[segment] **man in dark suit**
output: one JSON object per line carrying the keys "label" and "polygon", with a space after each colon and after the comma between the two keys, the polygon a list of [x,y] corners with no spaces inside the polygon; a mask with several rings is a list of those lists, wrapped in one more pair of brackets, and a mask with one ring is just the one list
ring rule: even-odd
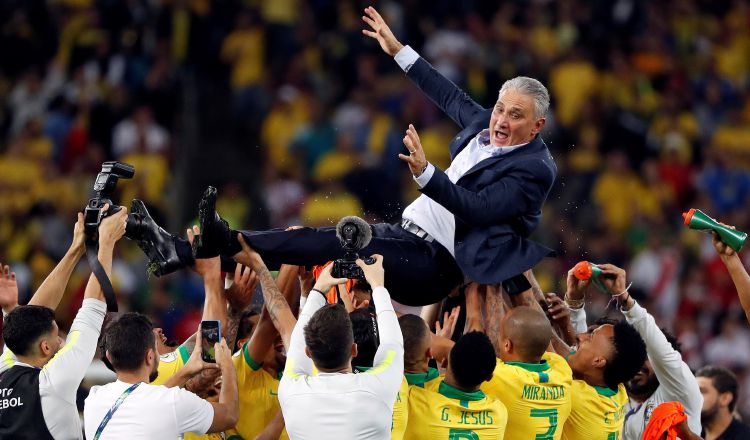
{"label": "man in dark suit", "polygon": [[[367,8],[363,20],[373,29],[362,32],[378,41],[385,52],[394,57],[410,79],[433,101],[460,126],[461,130],[449,145],[452,163],[445,172],[427,162],[416,128],[410,125],[403,140],[409,152],[398,156],[408,164],[422,195],[406,208],[400,225],[378,224],[372,226],[373,238],[369,245],[361,251],[361,255],[382,254],[384,259],[387,287],[397,302],[415,306],[436,303],[466,279],[484,284],[495,284],[519,277],[543,258],[551,254],[551,250],[528,239],[540,221],[542,206],[556,177],[556,165],[539,134],[544,125],[549,103],[548,90],[536,79],[520,77],[505,81],[494,108],[484,109],[410,48],[399,43],[375,8]],[[242,231],[243,236],[271,267],[284,263],[300,265],[320,264],[341,257],[343,253],[333,228],[302,228],[289,231]],[[232,256],[241,250],[234,231],[230,230],[214,211],[216,191],[209,188],[202,201],[199,215],[204,238],[194,251],[204,257],[216,255]],[[155,234],[139,243],[151,259],[157,274],[167,273],[191,263],[190,249],[184,240],[166,236],[154,227]]]}

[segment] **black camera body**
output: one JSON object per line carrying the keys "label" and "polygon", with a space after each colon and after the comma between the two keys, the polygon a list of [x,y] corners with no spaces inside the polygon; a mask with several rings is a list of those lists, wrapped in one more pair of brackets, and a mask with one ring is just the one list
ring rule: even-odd
{"label": "black camera body", "polygon": [[[371,226],[366,222],[360,218],[355,216],[349,216],[341,219],[337,225],[336,230],[339,240],[345,253],[343,257],[334,261],[332,269],[332,276],[336,278],[344,278],[360,280],[365,280],[364,274],[361,268],[356,264],[356,260],[359,258],[358,251],[367,246],[372,238]],[[362,259],[367,264],[372,264],[376,261],[368,256]]]}
{"label": "black camera body", "polygon": [[[116,188],[117,183],[120,178],[131,179],[134,175],[136,169],[131,165],[115,161],[103,162],[101,171],[97,176],[93,186],[95,196],[88,201],[84,214],[84,223],[86,234],[90,237],[96,237],[98,227],[103,219],[120,211],[121,207],[113,202],[111,198]],[[126,233],[135,231],[140,223],[139,218],[130,214],[127,220]],[[109,204],[109,208],[105,213],[103,209],[106,204]]]}

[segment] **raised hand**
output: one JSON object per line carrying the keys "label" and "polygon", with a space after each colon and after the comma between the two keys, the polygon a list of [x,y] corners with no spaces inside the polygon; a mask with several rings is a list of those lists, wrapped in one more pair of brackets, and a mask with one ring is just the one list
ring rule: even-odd
{"label": "raised hand", "polygon": [[368,265],[361,259],[356,260],[356,264],[362,269],[367,282],[369,283],[373,290],[378,287],[384,287],[384,279],[383,256],[378,254],[370,256],[375,259],[375,263]]}
{"label": "raised hand", "polygon": [[[729,246],[721,240],[719,236],[715,231],[711,231],[713,244],[718,254],[723,258],[732,256],[737,253]],[[733,226],[727,225],[723,223],[719,222],[721,225],[734,230],[736,228]]]}
{"label": "raised hand", "polygon": [[264,267],[264,263],[260,255],[253,249],[248,245],[241,233],[238,233],[238,240],[243,250],[234,255],[234,258],[237,263],[240,263],[253,269],[258,269],[262,264]]}
{"label": "raised hand", "polygon": [[0,306],[4,312],[8,312],[18,305],[18,289],[15,272],[12,272],[9,266],[0,264]]}
{"label": "raised hand", "polygon": [[362,20],[369,25],[372,30],[363,29],[363,34],[378,41],[379,44],[386,54],[394,57],[404,46],[395,37],[387,24],[375,8],[371,7],[367,7],[364,11],[366,15],[362,16]]}
{"label": "raised hand", "polygon": [[440,321],[436,321],[435,326],[437,335],[446,338],[451,339],[455,329],[456,325],[460,312],[460,306],[457,306],[452,309],[450,313],[446,311],[444,314],[443,324],[441,327]]}
{"label": "raised hand", "polygon": [[366,308],[369,306],[370,301],[367,299],[365,299],[360,302],[355,296],[353,289],[351,291],[347,289],[345,284],[343,285],[339,285],[339,290],[341,297],[344,306],[348,313],[350,313],[356,310]]}
{"label": "raised hand", "polygon": [[[195,259],[195,263],[192,269],[204,279],[212,277],[221,277],[221,265],[220,256],[203,259]],[[201,233],[200,228],[195,224],[191,229],[187,229],[186,232],[189,243],[192,245],[196,237]]]}
{"label": "raised hand", "polygon": [[83,214],[79,212],[77,215],[77,221],[74,226],[73,239],[70,248],[71,250],[80,252],[81,253],[85,252],[85,238],[84,218]]}
{"label": "raised hand", "polygon": [[258,280],[256,273],[248,267],[238,264],[236,266],[232,285],[226,291],[227,302],[236,310],[243,310],[251,303],[257,286]]}
{"label": "raised hand", "polygon": [[554,322],[565,323],[570,319],[570,310],[567,304],[558,296],[554,293],[549,292],[545,294],[545,300],[547,304],[547,308],[545,311],[549,319]]}
{"label": "raised hand", "polygon": [[202,337],[200,327],[196,333],[195,345],[189,358],[181,370],[181,372],[186,378],[190,378],[200,373],[205,370],[218,370],[219,366],[213,363],[204,362],[201,355],[202,347]]}
{"label": "raised hand", "polygon": [[[124,235],[126,227],[127,214],[127,208],[120,206],[120,210],[116,213],[108,216],[102,220],[98,228],[99,234],[99,245],[112,246]],[[103,210],[106,211],[110,208],[110,204],[106,204]]]}
{"label": "raised hand", "polygon": [[410,124],[403,139],[404,144],[409,152],[408,156],[404,154],[399,154],[399,158],[403,161],[408,163],[410,170],[415,177],[419,177],[427,166],[427,161],[417,132],[413,125]]}
{"label": "raised hand", "polygon": [[324,268],[319,275],[317,280],[314,285],[313,289],[325,294],[333,287],[340,284],[344,284],[349,280],[345,278],[334,278],[331,273],[334,264],[330,264]]}

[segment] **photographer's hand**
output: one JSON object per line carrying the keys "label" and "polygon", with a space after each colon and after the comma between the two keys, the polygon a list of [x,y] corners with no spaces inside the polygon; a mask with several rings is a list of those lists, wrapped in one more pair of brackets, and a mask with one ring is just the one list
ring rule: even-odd
{"label": "photographer's hand", "polygon": [[[126,224],[128,213],[126,207],[120,207],[119,211],[103,219],[100,224],[98,229],[99,233],[99,237],[98,241],[100,250],[105,247],[112,248],[117,241],[124,236],[126,228]],[[108,211],[110,205],[106,204],[102,211]]]}
{"label": "photographer's hand", "polygon": [[85,241],[86,239],[85,234],[84,219],[83,214],[79,212],[77,215],[77,221],[74,226],[73,239],[70,247],[67,253],[71,253],[75,255],[79,258],[85,253]]}
{"label": "photographer's hand", "polygon": [[196,333],[196,341],[194,347],[188,360],[178,372],[167,380],[164,384],[167,388],[178,386],[183,386],[191,378],[205,370],[218,370],[219,366],[213,363],[204,362],[201,355],[202,347],[202,333],[201,335],[200,327]]}
{"label": "photographer's hand", "polygon": [[336,285],[344,284],[349,280],[345,278],[334,278],[331,273],[334,264],[328,264],[321,272],[312,289],[322,293],[325,295],[330,289]]}
{"label": "photographer's hand", "polygon": [[369,283],[373,290],[378,287],[384,287],[384,280],[383,257],[384,256],[377,254],[370,256],[376,260],[373,264],[366,264],[362,259],[358,259],[356,263],[362,270],[367,282]]}

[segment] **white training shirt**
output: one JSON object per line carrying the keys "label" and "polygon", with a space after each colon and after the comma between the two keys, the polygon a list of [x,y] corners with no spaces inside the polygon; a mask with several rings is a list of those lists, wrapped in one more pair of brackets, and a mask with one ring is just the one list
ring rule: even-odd
{"label": "white training shirt", "polygon": [[642,307],[636,303],[632,308],[626,311],[622,311],[626,318],[627,322],[634,326],[645,342],[649,360],[660,385],[650,397],[640,405],[631,400],[625,407],[626,412],[622,440],[640,440],[653,411],[659,404],[672,401],[679,401],[684,405],[688,426],[693,433],[700,434],[702,430],[700,416],[703,403],[703,398],[696,380],[689,367],[682,359],[680,353],[674,350],[656,323],[653,317]]}
{"label": "white training shirt", "polygon": [[[58,352],[41,370],[39,377],[39,391],[44,422],[52,436],[57,439],[83,439],[80,419],[76,405],[76,393],[94,356],[103,321],[106,314],[106,303],[95,298],[85,298],[72,325],[65,344]],[[0,374],[15,365],[31,366],[17,361],[14,354],[6,347],[0,361]]]}
{"label": "white training shirt", "polygon": [[330,373],[313,374],[313,362],[305,353],[305,343],[303,330],[314,313],[326,304],[323,294],[311,291],[292,333],[285,370],[278,389],[279,400],[290,439],[295,440],[318,439],[390,440],[393,405],[403,378],[403,340],[398,321],[386,289],[378,286],[372,295],[376,310],[380,344],[375,356],[372,369],[360,374]]}
{"label": "white training shirt", "polygon": [[[168,388],[162,385],[153,385],[141,383],[132,393],[125,398],[102,432],[100,440],[178,439],[187,431],[201,436],[208,431],[213,421],[214,411],[211,404],[192,393],[178,387]],[[109,384],[92,387],[85,401],[84,412],[84,425],[87,439],[93,439],[96,431],[105,416],[125,390],[133,384],[118,381]]]}

